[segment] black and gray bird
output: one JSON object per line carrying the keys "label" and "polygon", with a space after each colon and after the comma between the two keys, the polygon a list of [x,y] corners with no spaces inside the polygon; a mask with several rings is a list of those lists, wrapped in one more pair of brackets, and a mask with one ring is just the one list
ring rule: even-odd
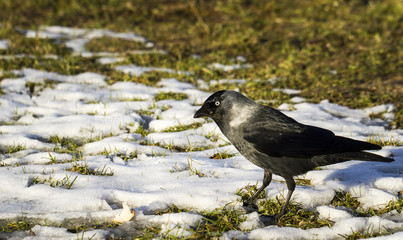
{"label": "black and gray bird", "polygon": [[370,153],[362,150],[376,150],[382,148],[377,145],[335,135],[332,131],[317,127],[302,124],[273,108],[256,103],[238,92],[223,90],[213,94],[206,100],[201,108],[194,114],[194,118],[209,117],[218,125],[222,132],[243,156],[256,165],[264,169],[263,184],[246,203],[252,204],[257,195],[271,183],[273,173],[283,177],[287,183],[288,192],[285,202],[281,209],[279,216],[284,214],[295,187],[294,176],[308,172],[316,167],[351,160],[390,162],[395,160]]}

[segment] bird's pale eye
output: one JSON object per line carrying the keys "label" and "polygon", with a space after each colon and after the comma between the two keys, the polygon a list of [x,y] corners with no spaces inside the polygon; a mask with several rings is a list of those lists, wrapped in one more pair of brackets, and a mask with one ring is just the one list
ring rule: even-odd
{"label": "bird's pale eye", "polygon": [[215,104],[215,106],[219,106],[220,105],[220,101],[216,101]]}

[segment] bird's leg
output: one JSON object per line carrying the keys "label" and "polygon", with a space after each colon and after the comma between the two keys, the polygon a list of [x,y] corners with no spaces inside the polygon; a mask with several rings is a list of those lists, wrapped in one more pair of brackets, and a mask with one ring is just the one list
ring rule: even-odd
{"label": "bird's leg", "polygon": [[245,202],[246,204],[247,205],[252,204],[254,199],[269,185],[272,179],[272,173],[270,171],[266,170],[264,170],[264,174],[263,183],[261,187]]}
{"label": "bird's leg", "polygon": [[280,213],[278,217],[280,217],[284,214],[287,207],[291,198],[292,194],[295,189],[296,184],[295,183],[294,179],[292,177],[288,177],[286,178],[285,178],[288,190],[287,197],[286,195],[286,200],[281,209]]}

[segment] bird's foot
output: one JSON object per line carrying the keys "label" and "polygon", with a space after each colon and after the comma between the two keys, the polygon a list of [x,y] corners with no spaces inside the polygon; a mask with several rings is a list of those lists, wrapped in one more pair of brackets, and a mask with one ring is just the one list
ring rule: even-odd
{"label": "bird's foot", "polygon": [[258,210],[258,206],[256,206],[256,204],[251,201],[247,201],[243,202],[243,207],[247,214],[248,213],[254,212]]}
{"label": "bird's foot", "polygon": [[281,209],[280,213],[279,213],[274,216],[277,222],[279,222],[283,216],[287,213],[284,209]]}
{"label": "bird's foot", "polygon": [[243,202],[243,207],[249,207],[258,208],[258,207],[255,202],[251,201],[252,200],[248,200]]}
{"label": "bird's foot", "polygon": [[[278,222],[278,221],[281,216],[277,215],[273,215],[259,214],[259,220],[266,226],[272,225],[276,225]],[[258,212],[259,208],[258,207],[253,201],[247,200],[248,201],[243,202],[243,209],[244,209],[246,213]]]}
{"label": "bird's foot", "polygon": [[276,222],[280,222],[280,220],[283,215],[281,215],[280,213],[275,215],[274,216]]}

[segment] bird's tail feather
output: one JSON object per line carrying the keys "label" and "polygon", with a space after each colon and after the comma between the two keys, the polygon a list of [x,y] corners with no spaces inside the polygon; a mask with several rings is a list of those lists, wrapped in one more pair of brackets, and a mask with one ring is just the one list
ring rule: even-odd
{"label": "bird's tail feather", "polygon": [[367,152],[344,152],[346,153],[341,153],[325,155],[317,156],[312,159],[314,164],[317,166],[321,166],[326,165],[342,162],[351,160],[368,161],[390,162],[394,162],[394,159],[385,157],[375,154]]}

